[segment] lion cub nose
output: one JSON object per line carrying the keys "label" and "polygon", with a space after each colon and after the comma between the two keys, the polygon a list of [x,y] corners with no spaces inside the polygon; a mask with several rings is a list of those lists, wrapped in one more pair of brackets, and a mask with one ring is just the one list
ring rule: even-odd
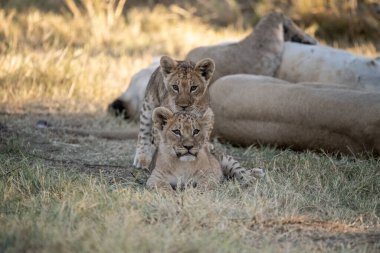
{"label": "lion cub nose", "polygon": [[193,145],[184,145],[184,149],[185,147],[189,152],[193,147]]}
{"label": "lion cub nose", "polygon": [[182,109],[183,110],[185,111],[187,107],[188,109],[188,106],[180,106]]}

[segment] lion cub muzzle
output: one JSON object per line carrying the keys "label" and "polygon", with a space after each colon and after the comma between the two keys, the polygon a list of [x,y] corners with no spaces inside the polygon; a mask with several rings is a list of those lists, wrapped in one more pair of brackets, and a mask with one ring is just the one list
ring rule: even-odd
{"label": "lion cub muzzle", "polygon": [[178,138],[180,142],[179,146],[175,146],[174,148],[177,158],[181,161],[189,162],[190,161],[194,161],[197,157],[199,150],[202,147],[199,143],[198,138],[194,138],[194,130],[196,130],[197,129],[192,129],[192,127],[188,125],[191,122],[184,122],[183,128],[180,136],[176,136],[176,138]]}

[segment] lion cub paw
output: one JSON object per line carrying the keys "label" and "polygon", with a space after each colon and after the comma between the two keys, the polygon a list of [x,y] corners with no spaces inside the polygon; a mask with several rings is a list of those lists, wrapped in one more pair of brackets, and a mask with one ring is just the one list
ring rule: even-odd
{"label": "lion cub paw", "polygon": [[133,166],[137,168],[139,168],[148,169],[150,165],[152,160],[152,156],[151,151],[145,150],[137,150],[134,159]]}

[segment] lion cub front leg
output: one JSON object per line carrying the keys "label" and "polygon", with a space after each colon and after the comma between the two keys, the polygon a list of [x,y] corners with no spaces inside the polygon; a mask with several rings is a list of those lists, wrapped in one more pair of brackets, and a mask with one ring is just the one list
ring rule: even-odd
{"label": "lion cub front leg", "polygon": [[137,145],[136,151],[133,164],[135,167],[140,168],[148,169],[153,157],[156,148],[153,144],[152,127],[152,112],[154,108],[153,102],[149,99],[145,99],[141,109],[140,118],[140,127],[138,136]]}

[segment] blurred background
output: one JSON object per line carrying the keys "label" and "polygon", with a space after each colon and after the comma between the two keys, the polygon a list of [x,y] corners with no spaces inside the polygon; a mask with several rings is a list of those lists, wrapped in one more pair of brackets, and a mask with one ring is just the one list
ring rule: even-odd
{"label": "blurred background", "polygon": [[52,110],[89,110],[104,110],[108,103],[125,90],[132,75],[140,69],[148,65],[155,56],[167,54],[179,59],[184,57],[189,50],[195,47],[232,39],[241,39],[252,31],[255,24],[270,11],[282,11],[292,18],[296,23],[308,33],[318,38],[322,43],[348,50],[355,53],[370,56],[378,56],[380,48],[380,2],[376,0],[262,0],[255,1],[239,0],[182,0],[178,1],[166,0],[161,1],[153,0],[0,0],[0,109],[9,111],[42,108]]}

